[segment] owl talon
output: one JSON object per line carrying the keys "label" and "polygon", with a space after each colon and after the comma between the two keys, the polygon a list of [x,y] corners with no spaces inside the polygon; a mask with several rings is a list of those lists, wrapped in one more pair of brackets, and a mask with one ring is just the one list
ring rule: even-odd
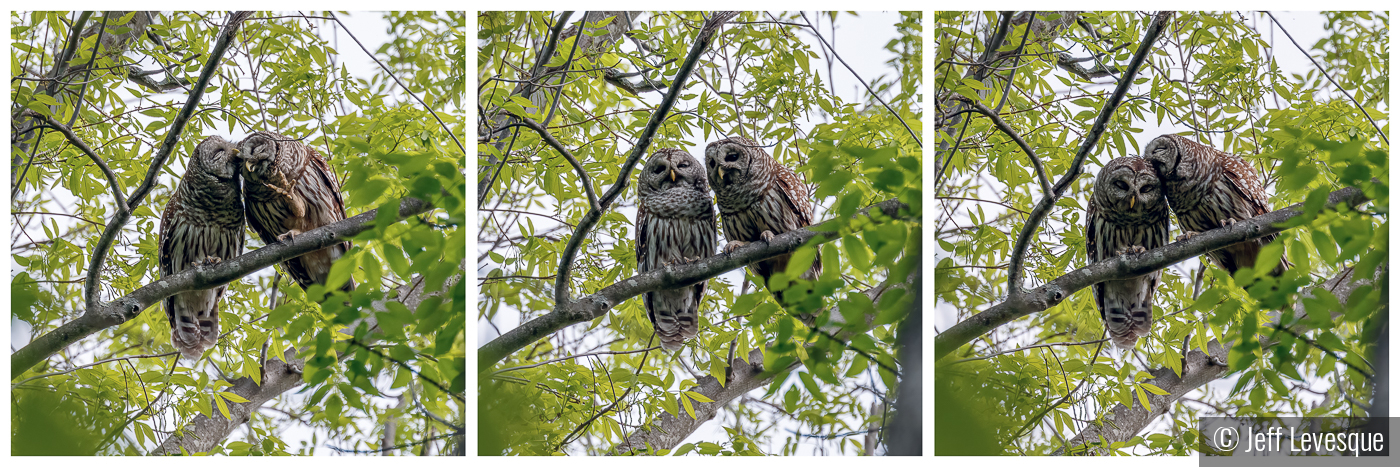
{"label": "owl talon", "polygon": [[766,230],[760,234],[760,238],[765,242],[771,242],[775,236],[772,231]]}
{"label": "owl talon", "polygon": [[1239,221],[1231,217],[1226,218],[1222,219],[1221,223],[1222,227],[1228,227],[1234,225]]}
{"label": "owl talon", "polygon": [[1179,242],[1183,241],[1188,240],[1200,234],[1199,232],[1191,231],[1185,231],[1183,234],[1176,237],[1176,241]]}
{"label": "owl talon", "polygon": [[295,236],[301,235],[303,232],[297,229],[292,229],[276,237],[276,241],[283,243],[289,242],[293,240]]}
{"label": "owl talon", "polygon": [[1130,254],[1140,254],[1149,251],[1144,247],[1140,245],[1132,245],[1117,250],[1116,253],[1119,256]]}
{"label": "owl talon", "polygon": [[726,244],[723,249],[725,254],[730,254],[747,244],[749,242],[737,241],[731,241]]}

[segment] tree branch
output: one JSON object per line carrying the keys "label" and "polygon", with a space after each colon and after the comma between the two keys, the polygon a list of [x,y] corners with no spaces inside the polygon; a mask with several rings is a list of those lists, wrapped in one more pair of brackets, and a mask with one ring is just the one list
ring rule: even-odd
{"label": "tree branch", "polygon": [[799,12],[803,19],[807,22],[807,26],[819,40],[821,44],[829,50],[832,56],[836,57],[839,62],[851,72],[854,78],[864,86],[869,94],[880,103],[903,125],[919,147],[923,147],[921,141],[917,133],[909,127],[902,117],[895,111],[868,85],[864,79],[860,77],[852,67],[846,63],[830,44],[828,44],[817,28],[807,18],[804,12]]}
{"label": "tree branch", "polygon": [[[839,234],[833,226],[845,220],[830,220],[821,224],[791,231],[777,236],[768,242],[753,242],[727,254],[721,254],[695,262],[671,265],[621,280],[588,296],[556,306],[551,312],[522,324],[480,347],[478,351],[478,371],[485,371],[509,355],[529,344],[568,326],[601,317],[618,304],[647,292],[690,285],[764,259],[791,253],[807,243],[822,244],[838,238]],[[870,210],[877,210],[889,218],[900,218],[900,213],[906,206],[895,198],[865,208],[857,217],[868,214]]]}
{"label": "tree branch", "polygon": [[1023,289],[1023,273],[1022,268],[1027,250],[1040,224],[1053,208],[1058,199],[1068,187],[1072,183],[1081,175],[1083,162],[1096,145],[1106,128],[1107,123],[1112,117],[1121,102],[1143,62],[1174,13],[1165,11],[1158,13],[1145,31],[1143,39],[1130,61],[1127,69],[1089,131],[1066,172],[1054,185],[1051,192],[1043,196],[1031,212],[1018,236],[1011,255],[1008,268],[1008,296],[1018,298],[1026,293]]}
{"label": "tree branch", "polygon": [[1030,160],[1042,186],[1042,194],[1048,194],[1052,192],[1052,187],[1042,162],[1033,150],[1010,125],[1003,120],[992,110],[977,102],[963,98],[962,101],[971,105],[972,109],[988,117],[996,127],[1013,140],[1026,154]]}
{"label": "tree branch", "polygon": [[[34,340],[11,355],[12,379],[67,346],[102,329],[121,324],[138,316],[141,312],[165,298],[181,292],[213,288],[231,282],[254,272],[299,256],[331,246],[374,227],[373,222],[379,211],[375,209],[294,237],[290,241],[276,243],[211,266],[192,268],[148,284],[116,300],[87,308],[83,315]],[[432,206],[424,201],[413,198],[405,198],[400,203],[396,221],[428,211]]]}
{"label": "tree branch", "polygon": [[1385,131],[1380,128],[1361,104],[1348,92],[1333,79],[1330,73],[1321,66],[1291,35],[1277,20],[1270,11],[1264,11],[1264,14],[1268,15],[1275,26],[1279,27],[1300,52],[1307,56],[1312,63],[1319,71],[1324,76],[1358,108],[1377,131],[1377,133],[1385,142],[1388,146],[1388,139]]}
{"label": "tree branch", "polygon": [[23,116],[42,120],[46,126],[62,133],[68,140],[72,144],[91,159],[104,174],[111,188],[115,200],[118,206],[126,206],[127,202],[117,178],[114,173],[101,157],[97,154],[68,127],[55,120],[50,116],[27,109],[22,112]]}
{"label": "tree branch", "polygon": [[630,173],[649,147],[656,132],[682,91],[700,56],[708,47],[714,35],[726,21],[735,16],[738,12],[716,12],[702,27],[692,47],[677,73],[670,89],[639,136],[631,153],[620,169],[617,180],[599,201],[599,208],[591,209],[580,221],[561,255],[554,288],[555,310],[572,305],[569,296],[569,280],[574,258],[586,237],[614,200],[625,190],[630,178]]}
{"label": "tree branch", "polygon": [[601,211],[601,208],[590,179],[578,159],[556,139],[548,133],[547,129],[528,117],[517,115],[511,115],[520,120],[521,124],[535,131],[547,144],[553,148],[571,164],[580,177],[580,182],[589,200],[591,209]]}
{"label": "tree branch", "polygon": [[[1003,301],[953,326],[935,338],[935,360],[941,359],[963,345],[1001,325],[1023,316],[1049,309],[1078,291],[1098,282],[1136,277],[1227,246],[1277,233],[1289,229],[1280,225],[1306,213],[1300,203],[1225,227],[1214,229],[1180,242],[1176,242],[1141,254],[1120,256],[1077,269],[1039,287],[1020,294],[1011,294]],[[1349,187],[1331,193],[1323,209],[1330,210],[1342,203],[1354,207],[1369,201],[1359,188]]]}
{"label": "tree branch", "polygon": [[139,205],[154,186],[163,165],[179,141],[184,128],[198,106],[203,93],[234,37],[243,20],[253,13],[248,11],[231,13],[214,46],[197,82],[191,90],[186,103],[172,123],[170,130],[153,159],[142,184],[136,188],[128,198],[127,204],[119,206],[94,247],[84,287],[84,302],[89,310],[99,307],[98,284],[106,257],[117,236],[128,221],[133,210]]}

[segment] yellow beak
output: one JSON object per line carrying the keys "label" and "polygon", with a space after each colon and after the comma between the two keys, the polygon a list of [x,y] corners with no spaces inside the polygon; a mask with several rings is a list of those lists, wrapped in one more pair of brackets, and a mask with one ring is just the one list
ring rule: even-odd
{"label": "yellow beak", "polygon": [[675,182],[676,180],[676,172],[673,168],[670,172],[670,174],[672,182]]}
{"label": "yellow beak", "polygon": [[245,159],[245,169],[251,172],[253,170],[251,167],[251,163],[250,161]]}
{"label": "yellow beak", "polygon": [[1130,209],[1134,207],[1136,197],[1130,197]]}
{"label": "yellow beak", "polygon": [[722,182],[724,177],[724,173],[725,173],[723,169],[721,169],[717,171],[719,180]]}

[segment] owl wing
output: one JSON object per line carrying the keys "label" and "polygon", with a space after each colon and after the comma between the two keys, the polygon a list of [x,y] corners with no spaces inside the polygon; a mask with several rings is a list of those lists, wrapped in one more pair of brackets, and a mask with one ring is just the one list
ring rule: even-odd
{"label": "owl wing", "polygon": [[[701,259],[713,256],[718,246],[717,233],[717,226],[713,207],[711,206],[704,215],[696,219],[701,229],[701,236],[700,241],[702,250],[699,255]],[[702,280],[693,287],[697,309],[707,289],[708,280]]]}
{"label": "owl wing", "polygon": [[[1238,199],[1242,200],[1252,216],[1258,216],[1270,212],[1267,202],[1267,196],[1263,189],[1256,171],[1242,158],[1238,156],[1221,152],[1223,161],[1222,165],[1225,184]],[[1265,243],[1272,242],[1278,234],[1271,234],[1260,238]]]}
{"label": "owl wing", "polygon": [[[651,270],[651,266],[648,255],[648,239],[649,231],[648,227],[650,215],[644,204],[639,202],[638,205],[638,214],[635,227],[636,235],[636,243],[635,248],[636,254],[637,270],[638,274],[644,273]],[[654,324],[656,321],[652,311],[652,292],[642,294],[644,307],[647,311],[648,317]]]}
{"label": "owl wing", "polygon": [[808,226],[813,224],[813,208],[806,185],[798,179],[793,171],[779,165],[780,169],[776,177],[781,197],[789,208],[796,214],[801,226]]}
{"label": "owl wing", "polygon": [[[162,278],[175,274],[173,269],[175,262],[172,248],[173,242],[171,238],[175,222],[174,218],[181,209],[180,191],[177,184],[177,190],[172,194],[162,215],[158,243],[158,265]],[[173,320],[173,307],[174,295],[163,300],[166,312]]]}

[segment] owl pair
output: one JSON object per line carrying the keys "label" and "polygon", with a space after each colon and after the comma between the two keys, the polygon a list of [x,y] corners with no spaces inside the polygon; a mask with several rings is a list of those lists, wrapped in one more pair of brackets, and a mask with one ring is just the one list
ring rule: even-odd
{"label": "owl pair", "polygon": [[[636,251],[639,274],[671,264],[694,261],[716,255],[717,236],[714,206],[718,206],[723,222],[726,254],[748,242],[770,240],[776,235],[811,225],[814,216],[810,190],[791,169],[781,165],[755,142],[746,138],[732,137],[707,144],[704,166],[686,151],[675,148],[658,148],[640,171],[638,189],[638,218],[636,224]],[[706,280],[687,287],[649,292],[643,295],[643,302],[662,347],[670,352],[676,350],[698,333],[699,306],[707,286]],[[786,270],[790,254],[751,263],[751,270],[766,281],[774,274]],[[798,278],[812,280],[821,274],[820,257]],[[782,303],[780,291],[774,296]],[[712,202],[710,188],[715,192]]]}
{"label": "owl pair", "polygon": [[[1167,210],[1174,212],[1185,237],[1252,218],[1270,211],[1258,173],[1244,159],[1175,135],[1163,135],[1147,143],[1144,157],[1128,156],[1112,160],[1099,172],[1087,211],[1085,234],[1089,262],[1094,263],[1127,253],[1140,253],[1166,245],[1169,241],[1170,220]],[[1098,283],[1091,287],[1110,339],[1119,347],[1133,349],[1138,338],[1149,334],[1152,320],[1153,295],[1163,273],[1159,270],[1136,278]],[[1242,268],[1253,268],[1261,248],[1276,239],[1276,234],[1225,247],[1205,254],[1210,261],[1232,274]],[[1291,265],[1285,260],[1270,272],[1278,276]]]}
{"label": "owl pair", "polygon": [[[214,135],[197,145],[185,173],[170,198],[161,219],[159,246],[159,266],[162,278],[196,267],[238,257],[244,250],[244,220],[268,245],[345,218],[344,206],[334,174],[315,150],[296,140],[271,132],[255,132],[236,145]],[[164,299],[164,307],[172,329],[172,343],[186,358],[197,358],[216,343],[219,332],[219,304],[227,286],[183,292]],[[283,267],[302,288],[326,281],[332,263],[350,249],[350,242],[342,243],[286,261]],[[345,284],[342,290],[353,290],[353,281]]]}

